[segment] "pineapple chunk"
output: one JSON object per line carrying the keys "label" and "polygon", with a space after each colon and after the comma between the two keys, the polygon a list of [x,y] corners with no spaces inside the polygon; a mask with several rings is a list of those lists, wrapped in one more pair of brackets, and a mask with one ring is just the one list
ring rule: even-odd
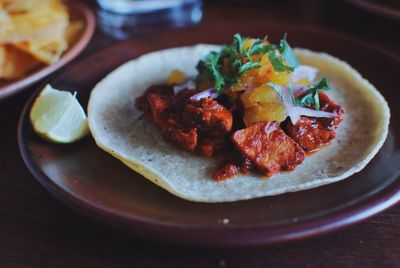
{"label": "pineapple chunk", "polygon": [[243,119],[246,126],[248,126],[252,124],[253,123],[265,121],[272,121],[281,122],[285,120],[287,116],[286,111],[286,109],[283,103],[269,103],[267,104],[259,104],[255,106],[252,106],[246,109],[245,110]]}
{"label": "pineapple chunk", "polygon": [[281,122],[285,120],[287,116],[286,111],[285,105],[281,101],[277,92],[272,88],[266,85],[263,85],[253,90],[244,92],[241,96],[241,99],[245,108],[243,122],[248,126],[253,123],[264,121],[272,121]]}
{"label": "pineapple chunk", "polygon": [[269,77],[270,81],[274,83],[282,86],[288,84],[290,82],[290,78],[289,73],[285,72],[278,72],[272,71]]}
{"label": "pineapple chunk", "polygon": [[183,72],[177,70],[173,70],[167,79],[167,85],[169,85],[180,84],[184,82],[185,76]]}
{"label": "pineapple chunk", "polygon": [[253,90],[244,92],[245,93],[241,94],[241,99],[245,108],[246,108],[260,104],[277,103],[281,102],[280,101],[278,93],[272,88],[265,84]]}
{"label": "pineapple chunk", "polygon": [[248,50],[253,43],[254,43],[255,39],[253,38],[248,38],[244,40],[242,48],[242,52]]}
{"label": "pineapple chunk", "polygon": [[[287,72],[276,72],[273,67],[268,57],[268,53],[263,55],[258,55],[254,56],[252,60],[255,61],[260,57],[262,58],[259,62],[261,66],[260,68],[248,70],[248,71],[238,77],[238,81],[228,90],[235,92],[238,91],[242,91],[251,88],[255,88],[267,83],[272,82],[278,84],[282,86],[290,82],[291,75]],[[246,41],[248,43],[252,44],[250,41]],[[243,63],[247,61],[246,57]]]}
{"label": "pineapple chunk", "polygon": [[296,82],[296,83],[300,85],[306,86],[310,86],[311,85],[311,81],[307,79],[301,79]]}

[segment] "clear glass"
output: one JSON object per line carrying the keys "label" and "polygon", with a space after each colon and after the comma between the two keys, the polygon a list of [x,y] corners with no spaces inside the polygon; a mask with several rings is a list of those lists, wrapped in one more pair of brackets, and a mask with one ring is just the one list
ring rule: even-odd
{"label": "clear glass", "polygon": [[202,0],[97,0],[100,7],[97,14],[99,25],[105,33],[119,39],[126,39],[137,34],[145,33],[154,30],[191,26],[200,22],[202,18]]}
{"label": "clear glass", "polygon": [[192,5],[201,1],[197,0],[97,0],[99,6],[105,10],[117,13],[124,14],[138,14],[149,13],[157,11],[175,8],[178,8],[184,5]]}

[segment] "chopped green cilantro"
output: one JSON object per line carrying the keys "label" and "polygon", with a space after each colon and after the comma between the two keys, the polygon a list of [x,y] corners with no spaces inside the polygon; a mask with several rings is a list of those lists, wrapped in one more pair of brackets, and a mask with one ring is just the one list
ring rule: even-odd
{"label": "chopped green cilantro", "polygon": [[241,54],[243,45],[243,40],[240,34],[239,33],[235,33],[237,34],[234,34],[233,39],[234,37],[234,44],[233,42],[234,49],[236,49],[237,53],[238,51],[240,55]]}
{"label": "chopped green cilantro", "polygon": [[247,62],[239,67],[239,74],[245,73],[246,72],[251,69],[256,69],[261,67],[261,64],[257,62],[249,62],[251,61]]}
{"label": "chopped green cilantro", "polygon": [[276,52],[275,50],[270,50],[268,54],[269,59],[275,71],[280,72],[290,72],[294,70],[295,69],[291,67],[284,64],[282,57],[279,57]]}
{"label": "chopped green cilantro", "polygon": [[210,57],[210,66],[211,70],[215,83],[215,87],[217,88],[221,88],[224,84],[224,79],[222,75],[219,70],[219,67],[218,62],[221,55],[217,53],[212,53]]}
{"label": "chopped green cilantro", "polygon": [[280,42],[280,51],[282,55],[285,60],[289,65],[289,66],[293,68],[293,69],[298,67],[300,65],[298,60],[294,53],[293,52],[290,46],[286,40],[287,39],[282,39]]}
{"label": "chopped green cilantro", "polygon": [[324,76],[319,82],[315,83],[311,86],[307,92],[301,99],[296,101],[299,105],[308,107],[312,107],[312,106],[317,110],[321,109],[320,108],[319,97],[319,93],[323,91],[329,90],[330,88],[328,84],[328,79]]}
{"label": "chopped green cilantro", "polygon": [[[197,68],[199,73],[195,80],[196,86],[205,81],[209,81],[214,84],[214,88],[222,94],[223,88],[229,88],[235,84],[238,80],[239,76],[244,74],[250,70],[261,68],[260,62],[262,57],[256,57],[254,56],[267,54],[275,71],[282,72],[291,72],[298,66],[298,62],[286,40],[282,40],[278,49],[273,45],[266,43],[267,37],[260,39],[254,39],[249,46],[243,47],[250,38],[244,38],[238,33],[233,36],[233,40],[232,44],[223,46],[220,52],[212,52],[207,55],[198,63]],[[285,65],[285,62],[290,65]]]}
{"label": "chopped green cilantro", "polygon": [[294,96],[294,91],[293,84],[291,83],[289,83],[288,87],[291,98],[293,103],[298,106],[301,106],[301,102]]}

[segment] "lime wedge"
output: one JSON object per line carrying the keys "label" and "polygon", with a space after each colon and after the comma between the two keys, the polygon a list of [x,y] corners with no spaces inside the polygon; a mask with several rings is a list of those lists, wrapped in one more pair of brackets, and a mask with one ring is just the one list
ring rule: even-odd
{"label": "lime wedge", "polygon": [[53,88],[48,84],[43,89],[38,97],[34,101],[30,114],[30,119],[36,133],[45,138],[51,141],[59,143],[70,143],[79,139],[88,134],[89,130],[87,121],[87,117],[82,107],[74,95],[73,96],[70,92],[57,90]]}

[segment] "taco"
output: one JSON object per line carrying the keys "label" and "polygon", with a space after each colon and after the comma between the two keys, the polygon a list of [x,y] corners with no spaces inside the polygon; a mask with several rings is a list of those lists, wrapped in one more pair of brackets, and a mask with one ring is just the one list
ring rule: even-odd
{"label": "taco", "polygon": [[387,137],[390,113],[387,103],[377,89],[345,62],[327,54],[298,48],[292,50],[285,38],[277,45],[270,44],[267,39],[243,38],[236,33],[232,45],[222,46],[201,44],[190,47],[171,48],[147,54],[126,63],[112,72],[96,85],[91,94],[88,107],[89,126],[97,145],[149,180],[175,195],[188,200],[202,202],[218,202],[235,201],[308,189],[342,180],[363,169],[379,150]]}

